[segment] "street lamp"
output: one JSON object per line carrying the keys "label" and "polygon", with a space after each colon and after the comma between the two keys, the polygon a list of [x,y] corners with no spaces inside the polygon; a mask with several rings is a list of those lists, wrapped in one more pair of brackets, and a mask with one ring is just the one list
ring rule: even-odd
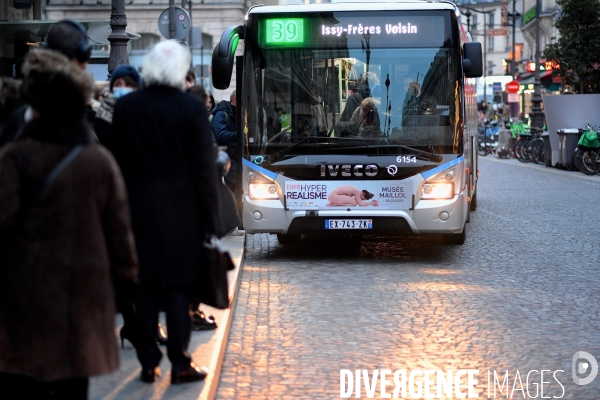
{"label": "street lamp", "polygon": [[471,11],[468,8],[467,10],[464,14],[467,19],[467,31],[470,32],[470,19],[472,15]]}
{"label": "street lamp", "polygon": [[540,67],[540,14],[541,2],[540,0],[536,0],[536,42],[535,61],[534,84],[534,92],[531,100],[532,104],[532,114],[531,125],[536,128],[542,128],[544,116],[541,106],[542,100],[541,94]]}
{"label": "street lamp", "polygon": [[[484,30],[483,34],[484,38],[484,43],[483,62],[484,68],[483,73],[483,82],[484,82],[483,86],[484,92],[483,94],[484,100],[487,104],[487,86],[486,82],[487,76],[487,68],[484,67],[487,65],[487,26],[488,22],[484,20],[483,22]],[[472,16],[472,12],[474,12],[486,15],[494,12],[493,10],[487,11],[480,11],[468,8],[464,15],[467,16],[467,25],[470,26],[470,17]]]}
{"label": "street lamp", "polygon": [[515,42],[516,20],[522,15],[516,11],[516,0],[513,0],[513,13],[508,12],[507,15],[512,21],[512,44],[511,48],[512,52],[511,61],[511,73],[513,80],[516,72],[516,46]]}
{"label": "street lamp", "polygon": [[126,33],[127,21],[125,11],[124,0],[112,0],[110,24],[112,31],[108,38],[111,45],[108,66],[108,79],[112,76],[113,71],[119,66],[125,64],[129,64],[127,45],[129,38]]}

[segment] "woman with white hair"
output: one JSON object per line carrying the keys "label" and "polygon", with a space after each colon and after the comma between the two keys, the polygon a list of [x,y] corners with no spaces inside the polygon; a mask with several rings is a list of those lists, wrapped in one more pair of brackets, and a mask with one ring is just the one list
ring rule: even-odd
{"label": "woman with white hair", "polygon": [[191,286],[199,280],[201,266],[205,264],[200,251],[203,238],[215,232],[219,201],[218,180],[215,162],[217,150],[204,105],[198,98],[183,92],[190,61],[189,49],[176,42],[164,41],[157,44],[146,56],[143,67],[144,88],[121,98],[115,105],[112,127],[113,143],[112,150],[122,170],[130,198],[133,229],[139,258],[142,298],[136,313],[136,335],[134,342],[142,369],[141,378],[143,382],[153,383],[160,375],[159,362],[163,354],[155,341],[160,299],[163,294],[168,328],[167,353],[172,364],[171,383],[181,383],[203,380],[207,373],[194,364],[188,351],[191,328]]}

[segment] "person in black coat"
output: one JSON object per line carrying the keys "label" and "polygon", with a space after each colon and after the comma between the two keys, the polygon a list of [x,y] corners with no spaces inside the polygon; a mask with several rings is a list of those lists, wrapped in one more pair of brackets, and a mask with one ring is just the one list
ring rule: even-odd
{"label": "person in black coat", "polygon": [[96,113],[94,128],[97,136],[100,143],[109,148],[112,147],[111,141],[112,137],[112,133],[111,126],[114,108],[116,101],[123,96],[139,89],[143,87],[142,79],[135,67],[125,64],[118,67],[114,70],[110,80],[109,86],[103,90],[100,107]]}
{"label": "person in black coat", "polygon": [[141,378],[145,382],[154,382],[160,374],[158,367],[162,354],[155,340],[160,298],[163,288],[168,332],[167,352],[172,365],[171,384],[203,380],[207,373],[193,364],[188,349],[191,331],[191,286],[198,282],[204,262],[201,250],[204,236],[215,232],[219,203],[218,181],[215,161],[217,149],[204,106],[197,98],[182,91],[190,62],[188,49],[173,41],[164,41],[156,45],[145,57],[143,74],[146,87],[121,98],[115,105],[112,126],[112,150],[122,170],[130,198],[133,229],[139,258],[142,298],[136,317],[137,336],[135,345],[142,368]]}

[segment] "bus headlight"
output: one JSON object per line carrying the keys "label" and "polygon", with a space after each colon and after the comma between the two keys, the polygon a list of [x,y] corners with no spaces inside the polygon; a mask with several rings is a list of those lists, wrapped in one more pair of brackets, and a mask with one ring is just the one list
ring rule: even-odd
{"label": "bus headlight", "polygon": [[253,183],[249,183],[249,195],[251,199],[260,200],[273,199],[277,199],[279,198],[276,184]]}
{"label": "bus headlight", "polygon": [[454,188],[453,183],[425,183],[422,188],[421,199],[452,199],[454,196]]}

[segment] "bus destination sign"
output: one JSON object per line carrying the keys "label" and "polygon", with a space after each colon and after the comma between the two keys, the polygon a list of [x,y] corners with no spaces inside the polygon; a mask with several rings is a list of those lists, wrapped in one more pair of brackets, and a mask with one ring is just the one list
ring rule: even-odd
{"label": "bus destination sign", "polygon": [[366,40],[371,48],[384,48],[397,45],[404,45],[424,47],[438,47],[442,46],[447,36],[445,31],[447,18],[442,15],[404,15],[379,17],[363,16],[363,17],[336,15],[335,18],[321,16],[317,14],[312,17],[269,17],[261,20],[259,26],[261,31],[258,35],[260,43],[270,48],[283,47],[312,47],[361,48]]}
{"label": "bus destination sign", "polygon": [[[362,34],[377,35],[381,34],[383,30],[381,26],[362,26],[362,24],[355,26],[348,24],[347,28],[341,27],[342,26],[332,27],[321,25],[322,36],[329,35],[341,36],[343,33],[364,35]],[[418,34],[418,27],[409,23],[407,24],[398,23],[397,25],[387,24],[385,26],[385,34]]]}

